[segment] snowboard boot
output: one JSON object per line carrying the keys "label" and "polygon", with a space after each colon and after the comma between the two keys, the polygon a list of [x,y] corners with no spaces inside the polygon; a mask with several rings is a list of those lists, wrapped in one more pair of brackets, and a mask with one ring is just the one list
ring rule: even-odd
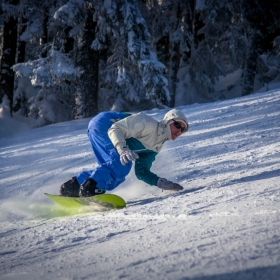
{"label": "snowboard boot", "polygon": [[72,177],[70,180],[62,184],[60,188],[60,194],[61,196],[72,197],[79,197],[80,184],[79,183],[76,177]]}
{"label": "snowboard boot", "polygon": [[89,178],[81,185],[79,195],[81,197],[85,197],[94,196],[99,194],[103,194],[106,192],[103,190],[99,189],[96,187],[97,183],[91,178]]}

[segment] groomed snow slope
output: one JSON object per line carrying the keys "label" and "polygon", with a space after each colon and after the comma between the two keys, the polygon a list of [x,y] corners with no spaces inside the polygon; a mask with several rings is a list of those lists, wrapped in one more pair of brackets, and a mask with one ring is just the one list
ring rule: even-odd
{"label": "groomed snow slope", "polygon": [[[126,209],[105,213],[92,213],[67,217],[52,217],[58,214],[59,209],[44,197],[43,192],[58,194],[60,184],[83,169],[91,169],[96,165],[86,133],[88,120],[80,120],[56,124],[20,133],[0,140],[0,243],[0,279],[143,279],[244,280],[263,279],[276,280],[280,278],[280,90],[276,90],[240,98],[207,104],[178,107],[187,115],[190,122],[190,131],[175,141],[166,143],[153,166],[153,171],[161,176],[179,183],[186,189],[178,193],[164,192],[137,180],[132,171],[125,183],[113,192],[128,200]],[[154,110],[146,112],[157,120],[161,119],[167,110]]]}

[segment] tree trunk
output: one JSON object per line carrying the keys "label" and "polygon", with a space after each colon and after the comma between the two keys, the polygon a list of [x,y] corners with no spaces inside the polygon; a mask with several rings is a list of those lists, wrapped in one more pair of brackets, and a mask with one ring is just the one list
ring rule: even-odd
{"label": "tree trunk", "polygon": [[42,35],[40,39],[40,44],[43,48],[41,52],[41,57],[43,58],[47,57],[47,49],[46,45],[48,42],[48,29],[49,11],[49,7],[45,6],[43,10],[44,11],[42,25]]}
{"label": "tree trunk", "polygon": [[21,40],[20,41],[20,36],[25,32],[26,28],[27,19],[23,17],[19,19],[20,22],[18,24],[18,35],[17,52],[16,63],[23,63],[25,60],[25,52],[26,42]]}
{"label": "tree trunk", "polygon": [[79,71],[80,75],[78,79],[76,85],[75,104],[74,113],[73,111],[74,118],[85,118],[93,116],[98,113],[98,71],[99,73],[98,64],[99,64],[98,51],[94,51],[91,47],[92,42],[95,37],[95,30],[97,23],[93,21],[93,16],[94,10],[93,5],[88,3],[87,6],[87,16],[82,36],[79,41],[78,45],[77,58],[76,66]]}
{"label": "tree trunk", "polygon": [[[10,102],[10,112],[12,116],[13,93],[14,87],[14,72],[11,68],[15,63],[16,56],[17,38],[17,19],[11,16],[5,15],[5,11],[4,13],[3,37],[2,40],[2,55],[0,67],[0,102],[2,102],[3,96],[6,94]],[[2,4],[18,5],[19,0],[4,0]]]}
{"label": "tree trunk", "polygon": [[72,27],[67,27],[65,31],[65,36],[63,48],[64,49],[64,53],[68,53],[73,50],[74,44],[74,40],[73,38],[69,36],[70,30],[71,32]]}
{"label": "tree trunk", "polygon": [[[15,63],[23,63],[25,60],[25,52],[26,42],[21,40],[20,41],[20,36],[25,32],[27,19],[23,17],[22,17],[18,19],[18,37],[17,44],[16,59]],[[15,99],[14,97],[13,106],[13,112],[17,112],[17,111],[21,110],[22,114],[27,117],[28,112],[27,107],[27,100],[25,96],[20,96],[22,97]],[[14,83],[15,88],[18,87],[18,79],[15,79],[15,85]]]}
{"label": "tree trunk", "polygon": [[256,73],[257,61],[260,51],[261,41],[262,37],[260,33],[256,31],[252,36],[250,43],[248,47],[249,48],[248,53],[248,57],[247,57],[245,69],[243,75],[243,81],[242,96],[248,95],[249,94],[253,92],[254,88],[254,81]]}

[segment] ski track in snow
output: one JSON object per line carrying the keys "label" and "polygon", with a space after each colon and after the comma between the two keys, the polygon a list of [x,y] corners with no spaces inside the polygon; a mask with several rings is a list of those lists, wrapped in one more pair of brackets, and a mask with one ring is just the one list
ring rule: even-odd
{"label": "ski track in snow", "polygon": [[[137,180],[132,171],[125,183],[113,192],[127,199],[127,208],[107,213],[92,213],[67,217],[50,218],[59,210],[42,194],[46,192],[58,194],[60,184],[83,169],[92,169],[96,165],[86,133],[88,120],[80,120],[52,125],[17,134],[0,140],[0,210],[0,239],[1,243],[0,258],[0,279],[143,279],[246,280],[265,279],[280,280],[280,142],[280,91],[272,91],[227,101],[179,107],[187,116],[190,122],[190,131],[175,141],[166,143],[164,149],[157,157],[152,170],[159,175],[182,184],[186,189],[178,193],[162,192]],[[167,110],[152,110],[146,112],[159,120]]]}

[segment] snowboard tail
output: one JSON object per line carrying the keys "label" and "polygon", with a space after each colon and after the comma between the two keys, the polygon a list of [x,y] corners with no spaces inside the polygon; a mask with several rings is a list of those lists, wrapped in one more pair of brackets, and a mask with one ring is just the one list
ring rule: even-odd
{"label": "snowboard tail", "polygon": [[116,195],[112,194],[102,194],[94,196],[86,197],[67,197],[56,195],[45,193],[45,194],[48,198],[61,206],[65,208],[79,208],[84,207],[99,206],[106,209],[106,210],[115,209],[121,209],[125,207],[126,207],[126,202],[120,197]]}

